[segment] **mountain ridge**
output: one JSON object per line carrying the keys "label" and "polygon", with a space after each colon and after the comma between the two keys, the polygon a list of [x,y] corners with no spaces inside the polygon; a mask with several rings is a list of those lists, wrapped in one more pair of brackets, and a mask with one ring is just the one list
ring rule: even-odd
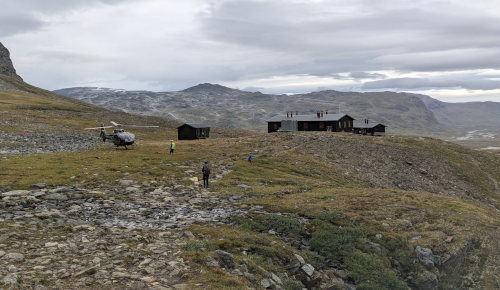
{"label": "mountain ridge", "polygon": [[302,113],[313,113],[317,110],[325,110],[336,111],[340,107],[343,112],[348,113],[357,119],[362,119],[366,118],[387,124],[392,132],[397,133],[418,134],[444,130],[444,126],[438,123],[433,114],[420,99],[410,94],[389,92],[375,93],[342,92],[331,90],[304,94],[284,95],[265,94],[258,92],[249,92],[217,85],[204,83],[180,91],[170,92],[133,91],[120,90],[116,92],[112,89],[83,87],[62,89],[54,92],[96,104],[111,109],[142,114],[163,115],[172,115],[183,121],[196,122],[210,122],[213,126],[250,129],[258,131],[265,131],[266,127],[265,120],[279,114],[283,114],[287,111],[298,111]]}

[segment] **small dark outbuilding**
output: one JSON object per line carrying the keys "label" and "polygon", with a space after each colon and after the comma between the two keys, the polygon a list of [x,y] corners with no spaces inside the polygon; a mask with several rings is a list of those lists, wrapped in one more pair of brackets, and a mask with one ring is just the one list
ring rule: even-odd
{"label": "small dark outbuilding", "polygon": [[362,120],[364,121],[354,121],[353,129],[353,133],[358,134],[376,136],[383,136],[385,135],[385,131],[386,125],[380,124],[382,123],[372,122],[367,119]]}
{"label": "small dark outbuilding", "polygon": [[189,140],[202,139],[209,138],[210,136],[210,126],[203,124],[193,124],[187,123],[178,127],[178,140]]}

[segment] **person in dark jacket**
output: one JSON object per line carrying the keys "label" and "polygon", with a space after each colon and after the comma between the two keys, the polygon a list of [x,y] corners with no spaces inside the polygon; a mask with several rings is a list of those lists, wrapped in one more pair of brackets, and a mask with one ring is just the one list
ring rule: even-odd
{"label": "person in dark jacket", "polygon": [[207,161],[205,163],[202,168],[203,178],[203,186],[206,188],[208,188],[209,184],[208,182],[210,173],[210,168]]}

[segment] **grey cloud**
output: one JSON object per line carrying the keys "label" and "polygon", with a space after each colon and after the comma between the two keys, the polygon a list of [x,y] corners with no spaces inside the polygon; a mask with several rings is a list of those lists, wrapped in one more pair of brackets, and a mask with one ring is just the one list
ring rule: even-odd
{"label": "grey cloud", "polygon": [[22,13],[16,14],[5,14],[0,12],[0,37],[6,37],[17,34],[22,33],[33,30],[37,30],[45,25],[45,22],[31,15],[26,14]]}
{"label": "grey cloud", "polygon": [[[265,1],[238,0],[234,1],[223,1],[203,15],[201,22],[205,35],[214,40],[221,42],[291,54],[297,56],[295,64],[301,73],[316,75],[327,75],[336,72],[391,69],[398,70],[414,69],[428,71],[446,69],[484,68],[486,58],[481,55],[491,49],[498,51],[500,44],[500,38],[492,35],[500,35],[500,19],[486,14],[472,13],[459,6],[451,7],[440,1],[430,1],[425,5],[409,5],[410,1],[398,6],[392,1],[380,1],[379,5],[370,1],[350,1],[351,8],[359,10],[354,13],[342,13],[341,9],[346,7],[336,2],[302,3],[286,1]],[[444,54],[454,50],[465,52],[453,56],[453,61],[440,56],[429,62],[427,53],[436,51]],[[480,61],[476,62],[466,53],[467,49],[475,49],[479,54],[475,56]],[[411,56],[411,59],[399,59],[392,61],[391,56]],[[490,62],[488,67],[500,68],[500,63]],[[330,63],[329,67],[319,64],[319,59]],[[343,65],[347,59],[348,65]]]}
{"label": "grey cloud", "polygon": [[69,1],[51,0],[45,0],[41,1],[37,0],[18,0],[14,1],[6,0],[0,0],[0,37],[5,37],[40,29],[48,23],[44,20],[43,15],[51,15],[70,10],[79,9],[85,7],[90,7],[101,4],[113,5],[123,2],[135,1],[133,0],[73,0]]}
{"label": "grey cloud", "polygon": [[386,78],[386,75],[378,73],[357,72],[356,72],[353,72],[349,74],[350,77],[356,79],[368,79],[366,78],[373,79],[381,79]]}
{"label": "grey cloud", "polygon": [[444,88],[457,88],[457,87],[474,90],[491,90],[500,89],[500,81],[494,80],[475,79],[471,80],[433,80],[425,78],[395,78],[391,79],[377,81],[367,82],[363,84],[362,89],[411,89]]}

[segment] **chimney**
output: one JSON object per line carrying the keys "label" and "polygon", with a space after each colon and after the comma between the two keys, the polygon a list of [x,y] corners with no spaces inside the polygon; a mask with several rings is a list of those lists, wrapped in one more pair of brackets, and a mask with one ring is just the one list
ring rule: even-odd
{"label": "chimney", "polygon": [[328,114],[328,110],[326,110],[325,113],[326,116]]}
{"label": "chimney", "polygon": [[321,117],[323,117],[323,111],[321,111]]}
{"label": "chimney", "polygon": [[287,112],[287,118],[289,118],[289,112]]}
{"label": "chimney", "polygon": [[321,112],[317,111],[317,118],[320,118],[320,113]]}
{"label": "chimney", "polygon": [[293,118],[293,112],[290,112],[290,117]]}
{"label": "chimney", "polygon": [[298,111],[296,111],[296,117],[298,115]]}

